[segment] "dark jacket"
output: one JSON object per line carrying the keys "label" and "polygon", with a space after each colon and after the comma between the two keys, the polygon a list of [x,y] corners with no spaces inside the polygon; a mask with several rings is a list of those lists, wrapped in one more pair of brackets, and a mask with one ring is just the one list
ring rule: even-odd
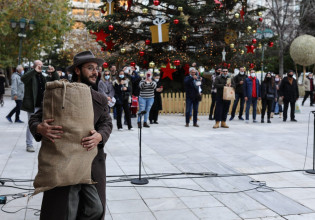
{"label": "dark jacket", "polygon": [[[249,78],[246,78],[244,85],[244,97],[248,97],[246,98],[250,99],[252,98],[252,91],[253,87],[252,78],[248,77]],[[259,81],[256,76],[256,90],[257,98],[260,98],[261,97],[260,92],[260,88]]]}
{"label": "dark jacket", "polygon": [[200,89],[196,86],[194,78],[190,76],[186,76],[184,80],[184,84],[186,93],[186,98],[188,98],[192,100],[197,100],[199,96],[199,90],[197,89]]}
{"label": "dark jacket", "polygon": [[217,90],[217,97],[223,99],[223,90],[225,85],[226,87],[228,77],[224,78],[226,77],[222,77],[221,74],[219,77],[218,75],[215,79],[214,86]]}
{"label": "dark jacket", "polygon": [[[239,74],[234,77],[232,81],[232,84],[235,86],[233,86],[235,89],[235,93],[242,94],[244,93],[244,84],[247,77],[248,76],[244,73],[243,75]],[[241,81],[243,81],[243,84],[240,84]]]}
{"label": "dark jacket", "polygon": [[279,94],[280,96],[284,96],[284,100],[291,101],[295,101],[299,96],[297,81],[293,78],[292,86],[290,83],[288,79],[288,77],[284,77],[281,82],[279,90]]}
{"label": "dark jacket", "polygon": [[[105,212],[106,208],[106,196],[105,192],[106,182],[106,174],[105,163],[106,155],[103,149],[105,144],[109,138],[112,130],[112,120],[109,114],[109,109],[107,104],[107,100],[105,96],[91,89],[91,93],[93,102],[94,118],[94,126],[96,131],[101,134],[103,139],[101,143],[98,144],[98,153],[94,159],[92,163],[92,177],[95,182],[97,182],[96,187],[101,200],[104,207],[104,211],[102,219],[104,219]],[[41,212],[40,220],[65,220],[67,216],[68,198],[69,191],[70,187],[66,186],[64,187],[57,187],[51,190],[46,191],[43,198]],[[32,115],[29,121],[30,130],[36,141],[41,141],[41,136],[36,133],[36,128],[38,124],[42,122],[42,109],[35,113],[37,114]]]}
{"label": "dark jacket", "polygon": [[[131,90],[128,79],[125,79],[126,84],[122,85],[120,84],[118,80],[115,80],[113,84],[114,86],[115,94],[114,96],[116,100],[116,104],[119,105],[123,105],[124,102],[129,102],[129,98]],[[126,91],[122,91],[122,88],[125,87],[128,89]]]}
{"label": "dark jacket", "polygon": [[[36,74],[38,74],[35,70],[34,68],[26,73],[21,77],[21,80],[24,84],[24,96],[22,105],[21,109],[28,112],[33,113],[35,109],[36,101],[37,99],[38,81],[36,77]],[[59,80],[59,76],[57,72],[53,72],[51,77],[45,77],[43,78],[44,82],[50,81]]]}
{"label": "dark jacket", "polygon": [[0,74],[0,95],[4,94],[5,92],[5,78],[4,74]]}
{"label": "dark jacket", "polygon": [[157,82],[157,86],[154,92],[154,102],[151,108],[151,110],[162,110],[162,105],[161,92],[157,92],[156,89],[161,87],[161,82],[159,82],[161,81]]}
{"label": "dark jacket", "polygon": [[276,97],[277,99],[277,93],[276,84],[274,84],[273,88],[271,82],[270,83],[266,82],[263,82],[261,86],[261,98],[263,99],[267,99],[267,94],[273,94],[275,99]]}

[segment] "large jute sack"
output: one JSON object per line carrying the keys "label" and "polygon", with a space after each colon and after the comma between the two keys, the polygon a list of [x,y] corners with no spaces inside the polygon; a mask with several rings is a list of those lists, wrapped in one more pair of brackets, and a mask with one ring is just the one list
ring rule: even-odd
{"label": "large jute sack", "polygon": [[91,176],[91,170],[92,162],[97,153],[97,147],[88,152],[81,144],[81,139],[90,135],[90,131],[94,129],[94,113],[90,88],[86,85],[81,83],[71,83],[61,80],[47,83],[43,102],[43,120],[50,119],[54,119],[53,124],[62,126],[64,132],[61,136],[61,139],[55,139],[54,143],[43,137],[38,157],[38,172],[35,178],[34,184],[35,190],[34,195],[41,192],[57,187],[79,184],[93,184]]}

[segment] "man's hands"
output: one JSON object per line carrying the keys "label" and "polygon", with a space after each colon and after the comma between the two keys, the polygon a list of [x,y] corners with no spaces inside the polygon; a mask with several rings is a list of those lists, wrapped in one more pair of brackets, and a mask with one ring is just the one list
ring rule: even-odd
{"label": "man's hands", "polygon": [[99,133],[95,130],[93,130],[90,132],[91,136],[83,138],[81,142],[81,145],[89,151],[93,149],[102,141],[102,137],[100,133]]}
{"label": "man's hands", "polygon": [[16,99],[18,98],[16,94],[13,98],[14,100],[18,100]]}
{"label": "man's hands", "polygon": [[45,120],[41,123],[37,125],[37,127],[36,132],[40,134],[44,137],[48,138],[50,141],[54,143],[55,142],[54,139],[59,139],[61,138],[61,134],[63,134],[62,127],[60,126],[49,125],[55,120],[53,119],[48,119],[46,120]]}
{"label": "man's hands", "polygon": [[248,101],[248,97],[245,97],[244,100],[247,101]]}
{"label": "man's hands", "polygon": [[55,68],[54,67],[49,65],[47,71],[47,72],[51,73],[55,71]]}

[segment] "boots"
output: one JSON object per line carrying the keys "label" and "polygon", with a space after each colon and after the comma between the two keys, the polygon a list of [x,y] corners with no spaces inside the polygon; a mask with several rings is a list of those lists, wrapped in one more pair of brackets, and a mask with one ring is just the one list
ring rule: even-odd
{"label": "boots", "polygon": [[221,123],[221,127],[224,128],[229,128],[229,125],[228,127],[225,121],[222,121]]}
{"label": "boots", "polygon": [[282,112],[279,113],[279,118],[282,118]]}
{"label": "boots", "polygon": [[148,122],[144,122],[143,125],[143,127],[150,128],[150,126],[146,123]]}
{"label": "boots", "polygon": [[214,129],[219,128],[220,122],[221,121],[216,121],[216,123],[213,127]]}

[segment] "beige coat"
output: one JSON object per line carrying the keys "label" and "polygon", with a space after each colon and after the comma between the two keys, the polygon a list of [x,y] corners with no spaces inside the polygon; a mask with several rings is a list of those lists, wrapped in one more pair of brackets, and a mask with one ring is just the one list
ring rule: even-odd
{"label": "beige coat", "polygon": [[[304,85],[305,91],[310,91],[310,81],[308,77],[306,77],[304,81]],[[315,80],[313,77],[313,85],[315,89]]]}

